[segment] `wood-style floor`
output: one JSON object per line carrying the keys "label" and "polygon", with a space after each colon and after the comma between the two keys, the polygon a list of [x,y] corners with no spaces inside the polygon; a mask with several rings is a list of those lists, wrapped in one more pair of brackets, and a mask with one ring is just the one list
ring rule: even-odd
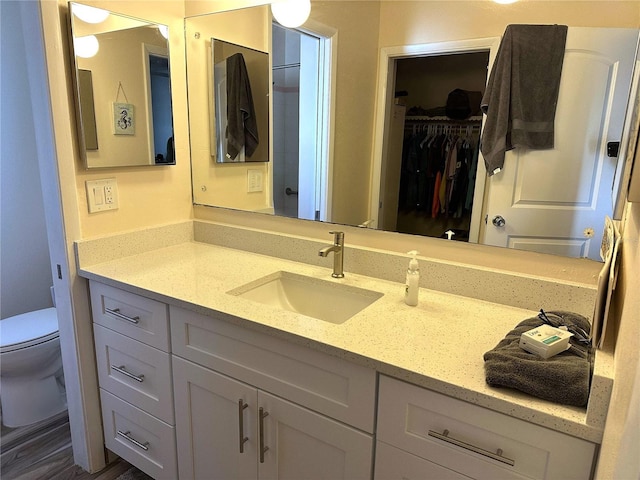
{"label": "wood-style floor", "polygon": [[114,480],[131,467],[127,462],[119,459],[97,474],[90,474],[74,464],[72,451],[68,415],[64,413],[53,418],[33,425],[13,429],[2,426],[0,441],[0,475],[3,480],[43,480],[47,479],[64,480]]}

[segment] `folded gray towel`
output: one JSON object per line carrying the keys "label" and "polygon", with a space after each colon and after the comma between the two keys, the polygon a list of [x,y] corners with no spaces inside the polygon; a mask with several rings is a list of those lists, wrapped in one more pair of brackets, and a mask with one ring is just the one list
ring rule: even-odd
{"label": "folded gray towel", "polygon": [[517,147],[533,149],[549,149],[554,147],[554,122],[567,34],[567,26],[559,25],[510,25],[506,28],[481,104],[482,111],[487,115],[483,132],[481,149],[489,175],[493,175],[499,169],[503,168],[505,152]]}
{"label": "folded gray towel", "polygon": [[[587,358],[583,358],[567,350],[546,360],[519,347],[519,342],[521,334],[542,324],[540,317],[532,317],[521,322],[501,340],[495,348],[484,354],[486,383],[493,387],[506,387],[516,389],[534,396],[562,404],[578,406],[585,406],[588,400],[591,375],[590,348],[579,346],[577,341],[572,338],[571,344],[586,353]],[[584,316],[570,312],[555,311],[547,313],[554,323],[568,326],[571,332],[573,324],[588,333],[590,329],[590,323]]]}

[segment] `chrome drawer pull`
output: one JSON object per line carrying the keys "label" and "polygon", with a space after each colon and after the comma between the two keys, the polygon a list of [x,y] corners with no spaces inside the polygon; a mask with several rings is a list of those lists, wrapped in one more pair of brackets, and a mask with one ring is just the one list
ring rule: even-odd
{"label": "chrome drawer pull", "polygon": [[238,404],[239,428],[239,452],[244,454],[244,444],[250,439],[244,436],[244,424],[243,411],[249,406],[242,400],[244,399],[239,399]]}
{"label": "chrome drawer pull", "polygon": [[493,459],[511,466],[515,466],[515,461],[506,457],[502,456],[502,449],[498,449],[496,453],[491,452],[481,448],[465,442],[449,437],[449,431],[445,429],[442,434],[429,430],[428,435],[443,441],[460,447],[473,452]]}
{"label": "chrome drawer pull", "polygon": [[130,431],[123,432],[117,429],[117,433],[120,437],[121,436],[127,440],[143,450],[148,451],[149,449],[149,442],[141,443],[130,436]]}
{"label": "chrome drawer pull", "polygon": [[259,459],[260,463],[264,463],[264,453],[268,451],[269,447],[264,445],[264,419],[270,414],[261,407],[259,409]]}
{"label": "chrome drawer pull", "polygon": [[105,312],[116,317],[117,318],[127,321],[134,324],[138,324],[139,322],[140,316],[130,317],[121,313],[119,308],[111,309],[105,307]]}
{"label": "chrome drawer pull", "polygon": [[116,371],[120,373],[141,383],[144,381],[144,376],[143,374],[139,375],[135,375],[127,371],[126,370],[124,365],[119,366],[111,365],[111,368]]}

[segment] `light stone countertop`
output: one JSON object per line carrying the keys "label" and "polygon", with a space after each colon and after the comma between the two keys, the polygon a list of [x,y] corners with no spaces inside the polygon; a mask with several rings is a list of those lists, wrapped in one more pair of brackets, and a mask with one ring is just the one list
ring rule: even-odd
{"label": "light stone countertop", "polygon": [[[204,314],[211,315],[349,360],[435,391],[596,443],[601,441],[608,401],[592,398],[609,393],[607,388],[593,388],[588,409],[565,406],[542,400],[513,390],[491,388],[485,383],[483,354],[495,346],[519,321],[537,315],[536,311],[502,305],[421,288],[419,306],[409,307],[403,301],[404,285],[398,283],[345,272],[344,279],[332,279],[331,269],[209,244],[188,241],[171,246],[91,265],[80,265],[80,276]],[[225,293],[278,271],[287,271],[323,280],[377,291],[385,295],[341,325],[337,325],[249,301]],[[597,385],[597,374],[592,384]]]}

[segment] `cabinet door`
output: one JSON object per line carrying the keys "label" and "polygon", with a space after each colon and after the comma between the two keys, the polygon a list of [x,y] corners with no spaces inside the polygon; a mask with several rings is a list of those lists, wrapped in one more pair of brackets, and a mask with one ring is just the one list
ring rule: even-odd
{"label": "cabinet door", "polygon": [[429,479],[438,480],[470,480],[470,477],[465,476],[414,455],[378,441],[376,451],[375,471],[374,480],[425,480]]}
{"label": "cabinet door", "polygon": [[257,420],[256,416],[257,394],[256,389],[245,384],[174,356],[173,361],[174,389],[176,416],[176,434],[178,447],[178,465],[180,480],[251,479],[257,478]]}
{"label": "cabinet door", "polygon": [[260,431],[264,439],[262,447],[266,450],[259,459],[258,470],[260,480],[285,479],[297,480],[301,479],[310,480],[320,479],[333,480],[346,479],[351,480],[371,478],[372,453],[373,438],[369,435],[304,408],[264,392],[258,391],[259,406],[263,412]]}

